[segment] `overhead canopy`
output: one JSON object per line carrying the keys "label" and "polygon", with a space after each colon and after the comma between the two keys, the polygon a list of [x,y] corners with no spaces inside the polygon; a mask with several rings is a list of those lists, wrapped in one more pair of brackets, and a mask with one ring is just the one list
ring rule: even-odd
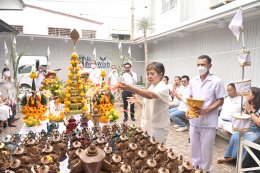
{"label": "overhead canopy", "polygon": [[18,31],[14,28],[6,23],[2,20],[0,18],[0,33],[10,33],[17,34],[20,32]]}
{"label": "overhead canopy", "polygon": [[22,10],[24,8],[24,4],[23,0],[0,0],[0,10]]}

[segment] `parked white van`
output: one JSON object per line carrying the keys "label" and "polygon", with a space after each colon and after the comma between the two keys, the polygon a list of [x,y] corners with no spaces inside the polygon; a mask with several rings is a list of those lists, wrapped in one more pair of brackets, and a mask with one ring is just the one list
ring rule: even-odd
{"label": "parked white van", "polygon": [[17,75],[19,83],[21,89],[27,89],[31,88],[32,83],[32,79],[30,77],[30,73],[33,71],[37,71],[38,67],[41,66],[42,66],[44,70],[47,70],[47,57],[45,56],[22,56],[19,62],[18,69],[18,73]]}

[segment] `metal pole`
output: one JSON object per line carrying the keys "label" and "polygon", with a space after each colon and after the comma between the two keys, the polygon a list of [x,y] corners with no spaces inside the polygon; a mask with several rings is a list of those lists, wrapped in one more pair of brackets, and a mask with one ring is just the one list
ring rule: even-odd
{"label": "metal pole", "polygon": [[135,10],[134,5],[134,0],[131,0],[131,36],[130,40],[133,41],[134,37],[134,8]]}
{"label": "metal pole", "polygon": [[[239,150],[237,156],[236,171],[236,173],[240,173],[241,169],[242,169],[243,153],[243,141],[242,143],[244,133],[241,131],[239,131]],[[243,31],[241,32],[242,38],[242,43],[243,49],[242,51],[246,50],[245,49],[244,35]],[[241,96],[241,115],[242,117],[243,103],[243,96]],[[242,82],[244,79],[244,66],[242,66]]]}

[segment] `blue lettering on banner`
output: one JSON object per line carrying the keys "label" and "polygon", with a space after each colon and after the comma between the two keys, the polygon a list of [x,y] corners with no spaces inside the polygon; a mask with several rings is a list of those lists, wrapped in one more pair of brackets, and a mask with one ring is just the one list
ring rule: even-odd
{"label": "blue lettering on banner", "polygon": [[[91,68],[91,62],[93,59],[88,56],[80,55],[79,56],[79,61],[82,62],[83,66],[86,68]],[[100,60],[102,61],[97,61],[98,68],[103,68],[101,69],[110,68],[111,65],[110,62],[109,63],[106,59],[106,57],[100,57]]]}

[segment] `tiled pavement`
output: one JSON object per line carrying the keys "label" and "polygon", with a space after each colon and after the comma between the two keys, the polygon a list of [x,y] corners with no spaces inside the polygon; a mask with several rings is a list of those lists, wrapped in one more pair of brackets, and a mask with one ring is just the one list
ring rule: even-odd
{"label": "tiled pavement", "polygon": [[[168,148],[172,148],[176,153],[180,155],[180,154],[184,156],[184,160],[190,160],[190,143],[188,142],[188,138],[189,136],[188,131],[182,132],[177,132],[174,128],[172,123],[170,127],[170,132],[168,136],[166,144]],[[222,158],[228,143],[228,142],[218,137],[217,137],[215,142],[213,158],[212,173],[234,173],[235,171],[235,167],[234,165],[222,164],[220,165],[216,163],[216,162],[218,158]],[[5,129],[4,130],[0,135],[0,139],[1,139],[8,134],[12,134],[16,131],[18,131],[21,129],[22,125],[23,124],[21,119],[16,122],[17,126],[18,127],[9,127]],[[136,115],[137,121],[134,122],[130,120],[127,121],[128,124],[133,124],[140,125],[140,115],[141,113],[140,108],[137,107]],[[122,113],[122,107],[118,104],[116,104],[116,106]],[[122,117],[118,121],[120,124],[122,121]]]}

